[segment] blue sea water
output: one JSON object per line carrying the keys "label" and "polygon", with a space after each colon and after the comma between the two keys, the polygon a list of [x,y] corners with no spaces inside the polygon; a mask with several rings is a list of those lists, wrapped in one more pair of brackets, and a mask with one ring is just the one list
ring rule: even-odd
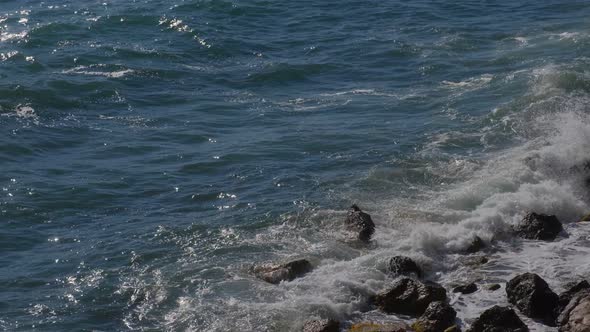
{"label": "blue sea water", "polygon": [[[428,277],[448,286],[458,281],[502,282],[525,269],[542,274],[555,289],[590,273],[587,258],[590,230],[571,222],[590,210],[587,189],[577,166],[590,158],[590,1],[311,1],[137,0],[71,1],[1,0],[0,13],[0,328],[12,331],[298,331],[305,319],[333,317],[346,323],[410,318],[382,315],[367,304],[367,298],[393,280],[384,272],[387,258],[397,253],[412,256],[425,267]],[[528,210],[557,214],[570,236],[555,243],[536,243],[499,237]],[[251,265],[299,257],[309,258],[316,268],[308,276],[278,285],[265,284],[249,273]],[[354,202],[373,215],[378,230],[369,247],[347,242],[341,226],[347,207]],[[464,327],[490,305],[507,302],[501,294],[480,291],[469,298],[451,298]],[[486,267],[478,270],[462,266],[460,252],[475,234],[500,248]],[[551,330],[526,319],[537,331]]]}

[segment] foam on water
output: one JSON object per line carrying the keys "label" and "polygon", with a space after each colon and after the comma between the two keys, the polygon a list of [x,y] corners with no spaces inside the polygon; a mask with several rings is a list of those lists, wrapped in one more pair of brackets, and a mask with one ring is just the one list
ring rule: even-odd
{"label": "foam on water", "polygon": [[[590,225],[573,223],[590,210],[585,177],[589,174],[579,166],[588,161],[586,152],[590,150],[590,116],[585,112],[588,101],[585,95],[567,93],[560,87],[561,79],[555,79],[554,72],[564,68],[534,70],[531,74],[530,96],[536,96],[535,104],[550,103],[553,107],[556,89],[561,91],[560,112],[554,112],[552,108],[528,107],[510,114],[520,144],[475,158],[456,156],[426,171],[432,174],[446,174],[449,182],[418,188],[421,197],[386,199],[368,206],[377,223],[377,233],[370,247],[355,247],[346,242],[345,235],[334,231],[344,216],[344,212],[318,210],[294,219],[288,217],[283,224],[256,234],[235,230],[220,232],[220,239],[230,239],[236,245],[273,247],[273,261],[298,256],[310,257],[316,268],[305,277],[275,286],[257,280],[248,274],[246,265],[234,265],[224,271],[229,277],[215,284],[200,278],[204,286],[193,296],[178,297],[178,307],[165,315],[167,328],[179,327],[179,322],[194,322],[210,331],[235,330],[298,330],[306,318],[329,316],[350,322],[362,320],[387,321],[394,318],[372,310],[367,304],[367,297],[388,286],[392,279],[384,273],[387,259],[396,254],[408,255],[418,261],[425,269],[429,277],[441,283],[449,289],[461,282],[477,281],[481,290],[468,296],[451,295],[451,301],[463,323],[467,325],[484,310],[495,304],[507,304],[503,288],[493,293],[482,288],[489,283],[504,283],[518,273],[528,271],[541,274],[556,291],[561,291],[566,283],[590,275],[590,265],[585,258],[589,251]],[[528,210],[555,215],[564,222],[567,236],[552,242],[517,240],[509,234],[511,226],[518,222]],[[490,262],[480,267],[465,265],[462,253],[475,234],[497,249],[490,255]],[[435,137],[434,146],[444,146],[455,133],[448,133]],[[548,331],[552,329],[523,317],[533,331]],[[431,156],[435,147],[428,145],[418,155]],[[222,289],[242,290],[226,297],[219,293]],[[400,316],[395,318],[411,321],[409,317]],[[227,323],[231,311],[231,328]]]}

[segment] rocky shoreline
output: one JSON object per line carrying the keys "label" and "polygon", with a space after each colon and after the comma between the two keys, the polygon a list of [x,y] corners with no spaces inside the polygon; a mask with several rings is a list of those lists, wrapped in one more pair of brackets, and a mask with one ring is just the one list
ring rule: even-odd
{"label": "rocky shoreline", "polygon": [[[541,276],[525,271],[508,281],[504,287],[507,299],[511,306],[492,306],[486,310],[467,327],[457,320],[457,313],[449,303],[448,292],[458,293],[467,296],[482,287],[490,291],[495,291],[503,287],[499,284],[479,285],[473,282],[457,286],[448,290],[425,275],[420,265],[410,258],[398,255],[391,258],[387,267],[388,274],[395,278],[390,286],[368,298],[368,305],[388,315],[403,315],[415,318],[412,324],[407,324],[392,317],[392,321],[387,323],[361,322],[346,325],[329,317],[319,320],[309,320],[303,323],[303,332],[336,332],[341,331],[362,332],[448,332],[464,330],[468,332],[520,332],[529,331],[529,327],[520,319],[518,313],[546,326],[552,327],[561,332],[590,332],[590,283],[585,280],[566,286],[567,290],[559,295],[552,291],[549,286]],[[560,233],[564,232],[563,226],[556,216],[528,212],[520,223],[513,227],[513,234],[523,239],[543,241],[554,241]],[[304,258],[280,264],[266,264],[253,267],[251,272],[257,277],[272,284],[291,281],[313,270],[312,264]],[[351,237],[363,243],[369,242],[375,231],[375,225],[370,215],[362,211],[356,204],[349,209],[344,225]],[[494,250],[493,243],[486,243],[476,235],[464,251],[465,255],[475,254],[484,249]],[[472,264],[477,265],[486,264],[488,260],[485,256],[479,256]],[[588,215],[579,220],[583,222],[590,220]]]}

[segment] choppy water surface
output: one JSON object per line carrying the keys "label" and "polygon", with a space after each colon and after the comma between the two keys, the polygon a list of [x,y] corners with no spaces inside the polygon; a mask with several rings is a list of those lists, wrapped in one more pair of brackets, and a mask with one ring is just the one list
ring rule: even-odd
{"label": "choppy water surface", "polygon": [[[12,331],[122,330],[215,331],[297,331],[306,318],[330,316],[348,322],[391,319],[367,306],[367,297],[392,282],[384,272],[388,257],[397,254],[410,255],[426,267],[429,278],[448,286],[458,281],[502,282],[525,270],[541,274],[557,292],[566,282],[589,276],[590,227],[571,222],[590,210],[583,173],[571,168],[588,160],[590,148],[590,3],[565,1],[437,1],[121,1],[6,1],[0,2],[0,267],[0,327]],[[527,242],[500,235],[529,210],[558,215],[570,236],[553,243]],[[247,273],[252,264],[294,257],[309,257],[317,268],[306,277],[278,285],[266,284]],[[344,241],[340,225],[347,207],[354,202],[372,214],[378,228],[372,245],[358,247]],[[493,293],[484,291],[451,300],[465,327],[485,308],[506,301],[503,290]],[[486,240],[499,239],[490,263],[479,269],[464,266],[459,253],[475,233]],[[534,331],[550,330],[527,320]]]}

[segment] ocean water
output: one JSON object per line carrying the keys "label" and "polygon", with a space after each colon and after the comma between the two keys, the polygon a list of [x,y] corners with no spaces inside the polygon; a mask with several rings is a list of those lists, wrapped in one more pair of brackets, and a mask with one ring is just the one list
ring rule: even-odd
{"label": "ocean water", "polygon": [[[362,321],[412,320],[408,317],[383,315],[367,304],[367,298],[393,281],[384,271],[389,256],[406,254],[420,262],[429,278],[449,288],[456,282],[501,283],[524,271],[539,273],[558,292],[569,282],[590,277],[590,226],[573,222],[589,211],[588,171],[582,166],[590,157],[590,1],[313,1],[137,0],[71,1],[1,0],[0,11],[0,328],[9,331],[298,331],[307,318],[333,317],[347,324]],[[528,210],[558,215],[568,234],[551,243],[518,240],[505,234]],[[248,270],[255,264],[302,257],[310,259],[316,269],[303,278],[273,286],[254,278]],[[508,303],[503,288],[496,292],[482,290],[467,296],[449,295],[464,328],[488,306]],[[348,206],[355,203],[372,215],[377,227],[372,243],[363,247],[346,240],[342,225]],[[461,253],[474,234],[495,245],[487,265],[470,268]],[[553,330],[523,318],[533,331]]]}

